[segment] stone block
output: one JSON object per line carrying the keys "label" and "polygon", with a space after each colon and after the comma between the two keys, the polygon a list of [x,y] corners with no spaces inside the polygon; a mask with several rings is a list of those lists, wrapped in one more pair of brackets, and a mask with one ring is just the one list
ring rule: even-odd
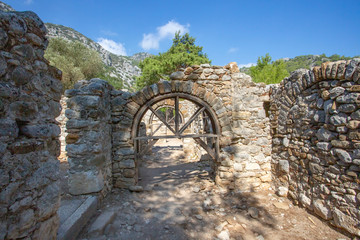
{"label": "stone block", "polygon": [[348,116],[346,114],[342,113],[339,114],[330,116],[330,123],[335,126],[339,126],[344,125],[348,122],[347,121]]}
{"label": "stone block", "polygon": [[358,131],[352,131],[354,132],[350,132],[349,135],[349,139],[352,140],[360,140],[360,132]]}
{"label": "stone block", "polygon": [[233,117],[235,121],[237,119],[242,120],[248,120],[251,116],[251,112],[247,111],[243,111],[239,112],[233,112]]}
{"label": "stone block", "polygon": [[17,101],[10,104],[9,108],[10,114],[14,116],[14,118],[18,119],[18,120],[26,122],[30,122],[35,119],[37,118],[38,111],[38,107],[36,103],[32,100],[28,99],[25,101]]}
{"label": "stone block", "polygon": [[359,129],[360,127],[360,121],[358,120],[351,120],[351,122],[350,120],[346,126],[350,129]]}
{"label": "stone block", "polygon": [[338,148],[349,148],[351,147],[351,143],[348,141],[332,140],[331,143],[332,146]]}
{"label": "stone block", "polygon": [[116,154],[121,156],[125,156],[132,155],[134,154],[134,150],[131,146],[130,148],[122,148],[116,151]]}
{"label": "stone block", "polygon": [[95,129],[99,127],[100,123],[100,121],[86,120],[69,119],[66,123],[66,128],[69,129]]}
{"label": "stone block", "polygon": [[333,213],[334,224],[338,227],[346,230],[352,234],[357,235],[355,236],[360,236],[360,229],[358,225],[358,221],[357,220],[352,218],[348,215],[342,212],[336,208],[335,207],[332,213]]}
{"label": "stone block", "polygon": [[114,187],[121,188],[129,188],[130,186],[134,186],[136,184],[136,180],[133,178],[117,178],[115,182]]}
{"label": "stone block", "polygon": [[357,109],[357,105],[355,104],[344,104],[340,105],[337,109],[338,111],[346,113],[351,113],[353,112]]}
{"label": "stone block", "polygon": [[335,149],[333,150],[334,152],[340,159],[341,160],[346,163],[351,163],[352,161],[351,155],[346,151],[342,149]]}
{"label": "stone block", "polygon": [[261,168],[259,164],[257,163],[245,163],[245,170],[251,171],[252,170],[260,170]]}
{"label": "stone block", "polygon": [[0,137],[5,137],[15,138],[18,136],[19,130],[17,124],[14,120],[8,119],[0,119]]}
{"label": "stone block", "polygon": [[78,110],[79,111],[83,109],[94,109],[99,108],[100,105],[101,107],[101,98],[98,96],[76,96],[72,97],[67,100],[67,104],[68,108],[70,108],[74,110]]}
{"label": "stone block", "polygon": [[175,72],[170,75],[170,79],[175,80],[182,80],[186,77],[185,76],[184,72],[180,71],[176,71],[178,72]]}
{"label": "stone block", "polygon": [[289,172],[289,161],[285,160],[279,160],[279,169],[280,173],[283,173],[288,174]]}
{"label": "stone block", "polygon": [[154,84],[150,86],[151,89],[155,97],[156,96],[159,94],[159,89],[157,84]]}
{"label": "stone block", "polygon": [[333,88],[329,91],[330,95],[329,95],[331,99],[335,99],[337,97],[341,95],[345,92],[345,89],[342,87],[337,87]]}
{"label": "stone block", "polygon": [[329,151],[331,149],[332,145],[330,143],[326,142],[318,142],[316,145],[317,148],[323,151]]}
{"label": "stone block", "polygon": [[70,173],[69,176],[69,192],[73,195],[80,195],[99,192],[103,189],[104,185],[104,178],[101,172],[102,171],[97,172],[91,171],[87,171],[85,172],[80,172]]}
{"label": "stone block", "polygon": [[314,209],[312,208],[311,199],[304,194],[301,193],[299,196],[299,199],[302,205],[310,210]]}
{"label": "stone block", "polygon": [[356,92],[350,92],[352,93],[345,94],[340,96],[336,98],[336,102],[341,103],[359,103],[360,99],[359,96],[360,98],[360,93]]}
{"label": "stone block", "polygon": [[124,169],[123,172],[123,176],[127,178],[130,178],[135,177],[136,173],[137,172],[133,169]]}
{"label": "stone block", "polygon": [[262,176],[261,175],[260,180],[263,182],[271,182],[272,180],[271,174],[267,174]]}
{"label": "stone block", "polygon": [[124,168],[135,168],[135,161],[132,159],[127,159],[125,160],[121,160],[119,163],[119,168],[123,169]]}
{"label": "stone block", "polygon": [[244,162],[249,161],[251,156],[246,152],[236,152],[234,158],[235,162],[241,163]]}
{"label": "stone block", "polygon": [[55,124],[39,124],[35,125],[27,125],[23,126],[20,128],[20,132],[26,136],[32,138],[44,138],[42,139],[50,138],[54,138],[59,136],[61,131],[60,130],[59,126]]}
{"label": "stone block", "polygon": [[281,197],[287,197],[288,193],[288,188],[286,187],[281,187],[283,186],[279,187],[277,191],[276,192],[277,195]]}
{"label": "stone block", "polygon": [[243,167],[241,163],[234,163],[234,170],[239,172],[243,171]]}
{"label": "stone block", "polygon": [[345,79],[348,80],[352,80],[352,77],[355,71],[356,67],[359,63],[359,59],[352,59],[347,66],[345,72]]}
{"label": "stone block", "polygon": [[325,141],[327,142],[331,140],[336,138],[336,134],[322,127],[317,131],[316,135],[319,141]]}

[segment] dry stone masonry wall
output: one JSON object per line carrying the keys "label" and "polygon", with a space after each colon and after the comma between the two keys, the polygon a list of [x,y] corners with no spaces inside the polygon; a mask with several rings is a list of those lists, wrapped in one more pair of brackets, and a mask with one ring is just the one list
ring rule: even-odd
{"label": "dry stone masonry wall", "polygon": [[359,65],[360,59],[322,64],[320,68],[316,66],[312,71],[302,70],[295,71],[290,77],[283,80],[280,85],[272,87],[271,103],[272,163],[273,179],[280,195],[288,195],[295,201],[334,225],[360,237],[360,228],[359,224],[360,214],[360,111],[360,69]]}
{"label": "dry stone masonry wall", "polygon": [[55,239],[59,220],[56,213],[59,206],[60,197],[59,176],[59,164],[57,157],[60,152],[60,144],[58,137],[60,130],[55,119],[61,111],[60,100],[62,91],[61,72],[48,64],[43,55],[48,42],[45,37],[46,29],[43,23],[36,14],[29,12],[18,13],[14,12],[0,12],[0,239]]}
{"label": "dry stone masonry wall", "polygon": [[232,116],[233,144],[235,150],[234,159],[234,172],[236,189],[245,190],[247,191],[260,189],[264,190],[270,188],[271,176],[271,147],[270,124],[268,115],[269,99],[269,87],[264,84],[255,84],[248,75],[240,73],[233,76]]}
{"label": "dry stone masonry wall", "polygon": [[93,79],[89,81],[80,81],[74,85],[76,89],[66,90],[64,94],[68,97],[67,104],[67,109],[64,114],[69,119],[66,124],[66,148],[70,170],[69,171],[69,192],[74,195],[94,193],[99,193],[100,198],[104,196],[112,187],[112,163],[111,124],[110,93],[113,87],[103,80],[97,79]]}
{"label": "dry stone masonry wall", "polygon": [[270,136],[269,119],[266,115],[265,110],[265,106],[269,100],[268,89],[264,84],[255,84],[247,74],[240,73],[235,63],[231,63],[225,67],[213,66],[206,64],[190,67],[181,72],[172,73],[171,78],[183,81],[190,81],[195,83],[205,90],[206,94],[212,93],[224,104],[224,108],[217,111],[219,118],[223,118],[224,123],[221,130],[224,136],[221,141],[222,151],[218,165],[216,179],[218,183],[238,191],[249,191],[253,190],[266,189],[270,187],[271,174],[270,169]]}

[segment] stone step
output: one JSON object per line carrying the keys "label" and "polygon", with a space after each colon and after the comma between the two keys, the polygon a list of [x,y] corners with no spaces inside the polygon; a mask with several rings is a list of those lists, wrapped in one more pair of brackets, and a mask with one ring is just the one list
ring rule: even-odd
{"label": "stone step", "polygon": [[93,223],[90,228],[89,233],[92,234],[97,234],[102,235],[104,230],[107,225],[111,223],[116,216],[116,212],[111,210],[107,210],[99,215]]}
{"label": "stone step", "polygon": [[98,200],[96,196],[91,196],[83,200],[79,199],[75,199],[62,201],[58,213],[60,220],[60,226],[58,230],[57,237],[58,240],[71,240],[75,239],[83,228],[94,214],[96,213]]}

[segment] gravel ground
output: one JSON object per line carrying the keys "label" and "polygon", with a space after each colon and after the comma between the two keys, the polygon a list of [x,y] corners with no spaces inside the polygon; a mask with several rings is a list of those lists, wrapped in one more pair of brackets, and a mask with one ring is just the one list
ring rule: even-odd
{"label": "gravel ground", "polygon": [[140,178],[139,187],[130,190],[114,190],[104,201],[96,216],[89,223],[82,232],[78,239],[137,239],[170,240],[193,239],[217,239],[224,240],[231,239],[242,240],[282,239],[286,240],[315,239],[351,239],[335,230],[318,218],[308,213],[303,209],[293,205],[289,199],[278,197],[271,191],[256,193],[243,193],[221,189],[215,185],[210,174],[211,170],[208,162],[189,159],[184,155],[183,150],[179,142],[172,141],[168,142],[160,142],[160,146],[154,147],[151,155],[144,157],[139,170]]}

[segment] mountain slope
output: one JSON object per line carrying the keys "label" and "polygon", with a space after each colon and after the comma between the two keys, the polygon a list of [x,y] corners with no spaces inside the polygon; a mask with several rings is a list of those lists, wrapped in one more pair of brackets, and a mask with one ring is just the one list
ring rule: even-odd
{"label": "mountain slope", "polygon": [[134,84],[134,81],[136,77],[141,75],[141,70],[138,66],[138,63],[147,57],[152,56],[147,53],[138,53],[130,57],[126,56],[122,56],[114,54],[106,50],[99,44],[87,37],[73,29],[65,26],[49,23],[45,23],[48,30],[48,37],[51,38],[57,37],[69,40],[70,41],[78,41],[82,43],[86,46],[98,52],[106,66],[110,67],[111,71],[110,76],[116,78],[117,78],[123,82],[125,88],[131,89]]}
{"label": "mountain slope", "polygon": [[11,11],[15,11],[12,7],[0,1],[0,11],[8,12]]}
{"label": "mountain slope", "polygon": [[[315,66],[319,66],[322,64],[321,63],[330,61],[347,60],[358,57],[360,56],[348,57],[342,56],[335,54],[328,57],[324,54],[320,54],[322,55],[303,55],[297,56],[293,58],[284,58],[276,60],[276,61],[280,60],[284,61],[286,69],[289,73],[289,74],[294,71],[298,69],[304,68],[305,69],[309,69]],[[240,69],[240,71],[245,73],[249,73],[249,69],[248,67],[244,67]]]}
{"label": "mountain slope", "polygon": [[291,58],[282,59],[285,63],[287,71],[290,73],[298,69],[302,68],[309,69],[315,66],[317,66],[321,65],[321,63],[330,61],[347,60],[357,57],[357,56],[352,57],[348,57],[342,56],[335,54],[328,57],[324,54],[320,54],[322,55],[302,55]]}

